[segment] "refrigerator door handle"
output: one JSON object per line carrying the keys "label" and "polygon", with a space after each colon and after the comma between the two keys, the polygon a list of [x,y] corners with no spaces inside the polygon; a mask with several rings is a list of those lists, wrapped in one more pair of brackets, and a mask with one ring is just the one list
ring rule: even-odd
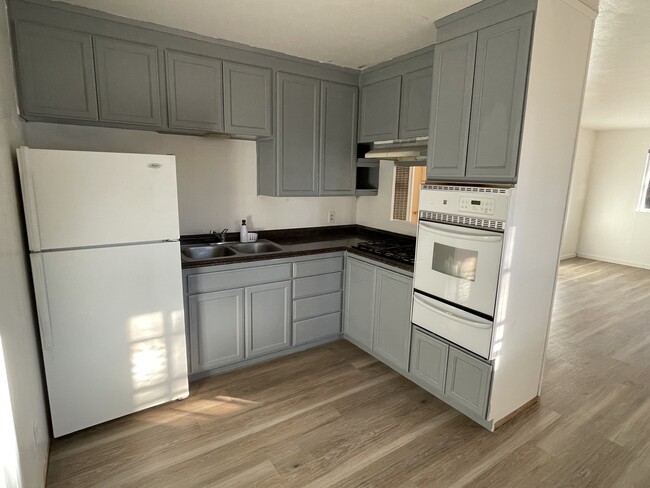
{"label": "refrigerator door handle", "polygon": [[42,254],[35,253],[30,256],[33,276],[33,282],[37,307],[39,327],[43,350],[52,351],[54,346],[53,341],[53,335],[52,326],[49,314],[49,308],[45,277],[45,273]]}
{"label": "refrigerator door handle", "polygon": [[21,187],[28,238],[28,243],[30,251],[41,251],[41,241],[39,224],[37,211],[34,185],[29,157],[29,148],[22,146],[17,149],[18,166],[21,182]]}

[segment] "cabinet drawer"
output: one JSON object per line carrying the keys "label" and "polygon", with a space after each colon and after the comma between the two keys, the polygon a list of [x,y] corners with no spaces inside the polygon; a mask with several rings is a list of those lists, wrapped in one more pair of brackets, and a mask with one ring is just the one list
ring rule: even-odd
{"label": "cabinet drawer", "polygon": [[291,278],[291,266],[288,262],[287,264],[258,267],[237,270],[189,275],[187,283],[189,294],[231,289],[279,281],[287,280]]}
{"label": "cabinet drawer", "polygon": [[330,337],[341,333],[341,312],[328,315],[322,316],[300,321],[294,322],[293,327],[293,345],[295,346],[315,341],[326,337]]}
{"label": "cabinet drawer", "polygon": [[342,289],[342,274],[341,272],[327,274],[296,279],[294,281],[294,299],[317,295],[328,294]]}
{"label": "cabinet drawer", "polygon": [[447,377],[444,390],[447,397],[454,400],[481,417],[485,418],[492,369],[491,365],[469,355],[455,348],[450,347],[447,368]]}
{"label": "cabinet drawer", "polygon": [[297,321],[309,318],[333,313],[341,311],[341,292],[296,300],[293,302],[293,315],[294,321]]}
{"label": "cabinet drawer", "polygon": [[330,258],[294,263],[293,266],[293,278],[299,278],[322,274],[338,272],[343,270],[343,257],[338,257],[334,258]]}
{"label": "cabinet drawer", "polygon": [[433,393],[442,394],[444,391],[449,346],[414,327],[413,329],[409,373],[418,380],[418,383],[424,383],[429,391]]}

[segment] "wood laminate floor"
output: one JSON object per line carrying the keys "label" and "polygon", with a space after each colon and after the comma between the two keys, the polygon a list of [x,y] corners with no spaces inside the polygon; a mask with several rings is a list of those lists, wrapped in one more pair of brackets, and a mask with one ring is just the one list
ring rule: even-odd
{"label": "wood laminate floor", "polygon": [[342,341],[265,364],[192,383],[190,398],[131,415],[52,442],[48,479],[48,487],[359,487],[650,487],[650,271],[581,259],[570,259],[561,265],[541,402],[491,434],[346,341]]}

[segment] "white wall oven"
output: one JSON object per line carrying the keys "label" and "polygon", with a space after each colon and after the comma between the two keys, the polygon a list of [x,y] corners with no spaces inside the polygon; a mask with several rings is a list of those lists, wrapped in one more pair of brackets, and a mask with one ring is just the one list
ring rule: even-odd
{"label": "white wall oven", "polygon": [[487,359],[490,354],[494,314],[503,248],[503,238],[512,190],[506,188],[423,185],[420,197],[420,206],[414,274],[413,323]]}

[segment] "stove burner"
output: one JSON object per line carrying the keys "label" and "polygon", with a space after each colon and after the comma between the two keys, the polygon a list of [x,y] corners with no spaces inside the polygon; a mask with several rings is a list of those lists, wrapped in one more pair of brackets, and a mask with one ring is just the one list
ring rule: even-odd
{"label": "stove burner", "polygon": [[401,262],[412,264],[414,263],[415,253],[415,243],[394,240],[392,241],[382,241],[362,242],[352,246],[354,247],[367,252],[389,258]]}

